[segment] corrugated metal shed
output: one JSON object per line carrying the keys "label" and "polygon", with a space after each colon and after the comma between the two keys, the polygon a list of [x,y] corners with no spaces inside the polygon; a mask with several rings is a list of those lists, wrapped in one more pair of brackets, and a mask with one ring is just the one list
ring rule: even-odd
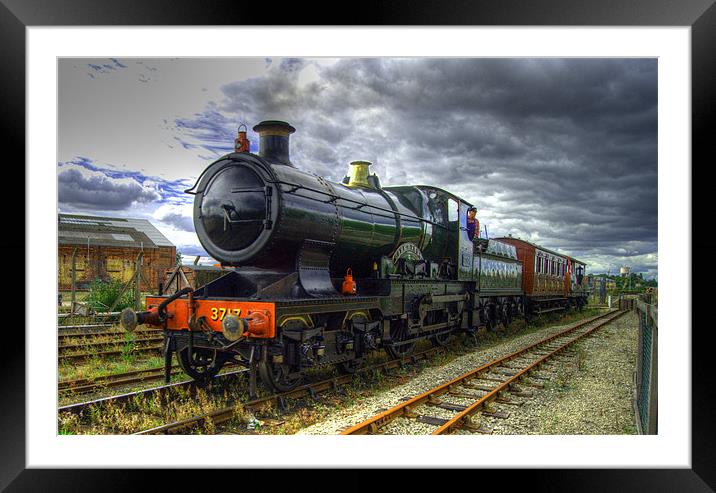
{"label": "corrugated metal shed", "polygon": [[142,248],[175,247],[155,226],[145,219],[115,218],[96,216],[62,214],[58,214],[58,245],[77,244],[86,244],[89,238],[90,245]]}

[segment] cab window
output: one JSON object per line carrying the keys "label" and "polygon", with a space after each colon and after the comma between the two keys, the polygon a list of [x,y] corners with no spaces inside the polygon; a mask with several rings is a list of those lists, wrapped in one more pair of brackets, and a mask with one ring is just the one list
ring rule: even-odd
{"label": "cab window", "polygon": [[457,221],[459,217],[459,212],[458,203],[454,200],[451,197],[448,201],[448,221],[450,222]]}
{"label": "cab window", "polygon": [[445,201],[443,196],[442,197],[435,192],[430,192],[428,196],[428,204],[432,222],[445,226],[446,226]]}

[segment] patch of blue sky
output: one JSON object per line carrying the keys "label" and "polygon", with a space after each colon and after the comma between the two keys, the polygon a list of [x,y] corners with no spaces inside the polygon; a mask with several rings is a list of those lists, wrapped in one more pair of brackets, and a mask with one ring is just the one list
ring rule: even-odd
{"label": "patch of blue sky", "polygon": [[184,149],[191,149],[198,148],[199,146],[185,141],[180,138],[176,136],[173,136],[174,140],[175,140],[181,144]]}
{"label": "patch of blue sky", "polygon": [[127,66],[118,61],[116,58],[110,58],[111,63],[104,63],[100,65],[93,63],[88,63],[87,66],[94,72],[88,72],[88,74],[91,78],[95,78],[94,74],[106,74],[123,68],[127,68]]}
{"label": "patch of blue sky", "polygon": [[93,165],[94,161],[89,158],[81,156],[77,156],[76,158],[70,161],[64,162],[58,162],[58,166],[60,167],[71,164],[80,166],[86,169],[93,171],[100,171],[100,167]]}
{"label": "patch of blue sky", "polygon": [[197,113],[192,117],[175,119],[174,123],[176,128],[184,137],[188,137],[194,141],[194,143],[186,142],[186,140],[175,136],[176,140],[180,142],[186,149],[188,145],[198,147],[211,152],[218,156],[234,151],[233,143],[235,136],[235,122],[231,121],[218,111],[214,110],[208,110],[201,113]]}

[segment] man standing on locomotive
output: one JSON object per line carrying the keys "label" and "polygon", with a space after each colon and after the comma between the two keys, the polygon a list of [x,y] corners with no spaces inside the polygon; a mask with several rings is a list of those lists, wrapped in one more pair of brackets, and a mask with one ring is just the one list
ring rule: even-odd
{"label": "man standing on locomotive", "polygon": [[473,206],[470,206],[467,211],[467,233],[470,240],[474,240],[477,234],[479,238],[479,222],[476,217],[477,208]]}

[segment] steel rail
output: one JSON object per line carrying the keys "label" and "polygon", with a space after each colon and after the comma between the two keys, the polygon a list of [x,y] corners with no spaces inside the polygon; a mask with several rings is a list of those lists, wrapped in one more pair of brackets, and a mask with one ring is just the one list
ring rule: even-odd
{"label": "steel rail", "polygon": [[565,349],[601,328],[624,315],[627,311],[620,311],[615,316],[604,321],[560,346],[537,360],[524,369],[520,370],[504,382],[459,413],[444,424],[438,427],[432,434],[435,435],[446,434],[458,427],[474,413],[484,407],[485,404],[496,398],[498,394],[546,361],[561,352]]}
{"label": "steel rail", "polygon": [[[116,404],[126,402],[138,398],[146,397],[158,393],[162,395],[174,390],[187,387],[192,388],[200,386],[195,380],[186,380],[178,382],[113,396],[105,397],[89,401],[62,406],[58,408],[58,415],[62,413],[68,413],[81,415],[83,411],[92,407],[101,407],[110,404]],[[212,383],[222,380],[235,378],[247,372],[247,369],[241,369],[236,371],[219,374],[212,379]]]}
{"label": "steel rail", "polygon": [[[58,339],[89,339],[102,337],[123,336],[128,333],[123,329],[118,329],[114,331],[92,332],[78,332],[62,333],[62,330],[58,334]],[[146,329],[142,330],[136,330],[131,333],[135,335],[162,333],[164,329]]]}
{"label": "steel rail", "polygon": [[[100,376],[95,378],[60,381],[58,384],[58,391],[63,394],[85,394],[100,390],[143,382],[163,379],[165,376],[164,367],[158,367],[143,370],[139,370],[109,375]],[[172,365],[172,375],[179,374],[180,365]],[[229,362],[224,365],[224,369],[237,365],[233,362]]]}
{"label": "steel rail", "polygon": [[58,328],[61,328],[65,330],[76,330],[80,329],[80,330],[84,329],[89,331],[99,329],[105,329],[114,326],[116,324],[108,323],[102,323],[100,324],[93,324],[71,325],[58,325]]}
{"label": "steel rail", "polygon": [[[484,364],[479,367],[397,405],[343,431],[340,435],[357,435],[377,433],[380,428],[394,419],[409,413],[416,407],[427,402],[434,398],[447,392],[453,387],[480,374],[513,360],[538,347],[565,336],[587,325],[608,317],[598,328],[614,320],[626,312],[611,311],[610,312],[596,316],[580,322],[564,330],[535,342],[508,355]],[[467,409],[473,411],[486,402],[482,400],[482,404],[476,404]],[[560,350],[556,350],[540,360],[542,362]],[[498,395],[498,390],[490,393],[490,400]],[[506,381],[514,384],[514,379],[510,378]],[[509,386],[500,384],[501,390]]]}
{"label": "steel rail", "polygon": [[[164,376],[164,367],[159,367],[142,370],[139,370],[90,378],[84,378],[72,380],[58,381],[58,390],[61,392],[86,393],[90,392],[95,389],[120,386],[122,385],[163,378]],[[177,365],[173,365],[172,371],[180,367]]]}
{"label": "steel rail", "polygon": [[356,370],[354,374],[343,375],[304,385],[290,391],[270,395],[247,401],[232,404],[210,412],[134,433],[136,435],[167,434],[193,428],[193,427],[210,420],[214,424],[219,424],[229,420],[233,417],[236,408],[257,409],[267,404],[276,402],[280,403],[286,399],[293,399],[303,397],[315,397],[320,393],[330,390],[337,390],[339,386],[351,383],[356,375],[381,370],[387,370],[401,367],[407,363],[416,363],[422,360],[426,360],[430,356],[446,351],[445,347],[436,347],[397,359],[390,360]]}
{"label": "steel rail", "polygon": [[127,354],[145,353],[152,352],[159,352],[163,351],[163,346],[151,346],[149,347],[134,347],[127,351],[123,350],[107,351],[100,352],[86,353],[62,355],[58,355],[58,361],[77,361],[87,359],[94,357],[105,357],[122,355]]}
{"label": "steel rail", "polygon": [[115,346],[119,345],[123,346],[128,344],[137,345],[144,343],[152,343],[164,341],[164,336],[161,337],[153,337],[130,340],[118,340],[103,342],[92,342],[62,345],[58,345],[58,351],[61,352],[76,349],[106,348],[109,346]]}
{"label": "steel rail", "polygon": [[[290,391],[278,394],[274,394],[249,401],[234,403],[222,408],[197,416],[180,421],[137,432],[134,434],[155,434],[174,433],[183,429],[191,428],[207,420],[211,420],[216,425],[232,418],[235,410],[238,406],[250,409],[257,409],[269,403],[276,402],[283,405],[284,399],[305,397],[309,396],[315,398],[317,394],[329,390],[337,390],[339,386],[353,381],[355,374],[361,374],[383,369],[390,369],[402,367],[406,363],[416,363],[427,358],[431,355],[446,351],[445,347],[436,347],[424,351],[359,369],[353,374],[344,375],[301,386]],[[90,401],[63,406],[58,409],[58,413],[73,413],[81,416],[83,411],[91,407],[100,407],[108,403],[120,403],[144,396],[148,396],[154,393],[166,394],[177,388],[197,384],[192,379],[167,385],[114,396],[106,397]],[[219,375],[213,380],[223,377],[248,372],[247,368],[238,371]],[[601,315],[588,319],[585,323],[599,318],[606,315]]]}
{"label": "steel rail", "polygon": [[[175,422],[136,432],[135,435],[164,434],[171,434],[192,428],[210,420],[213,425],[220,424],[233,418],[236,408],[242,407],[246,409],[257,409],[269,403],[277,402],[281,403],[284,399],[305,397],[307,396],[315,398],[317,394],[328,390],[337,390],[339,386],[352,382],[356,374],[361,374],[381,370],[401,367],[406,363],[415,363],[420,360],[426,359],[431,355],[446,351],[445,347],[435,347],[421,352],[358,369],[354,374],[344,375],[301,386],[291,391],[275,394],[244,402],[234,403],[219,409]],[[611,312],[590,318],[570,329],[575,330],[580,326],[610,315],[615,312]],[[550,336],[544,340],[554,338]],[[567,328],[564,332],[571,330]]]}

